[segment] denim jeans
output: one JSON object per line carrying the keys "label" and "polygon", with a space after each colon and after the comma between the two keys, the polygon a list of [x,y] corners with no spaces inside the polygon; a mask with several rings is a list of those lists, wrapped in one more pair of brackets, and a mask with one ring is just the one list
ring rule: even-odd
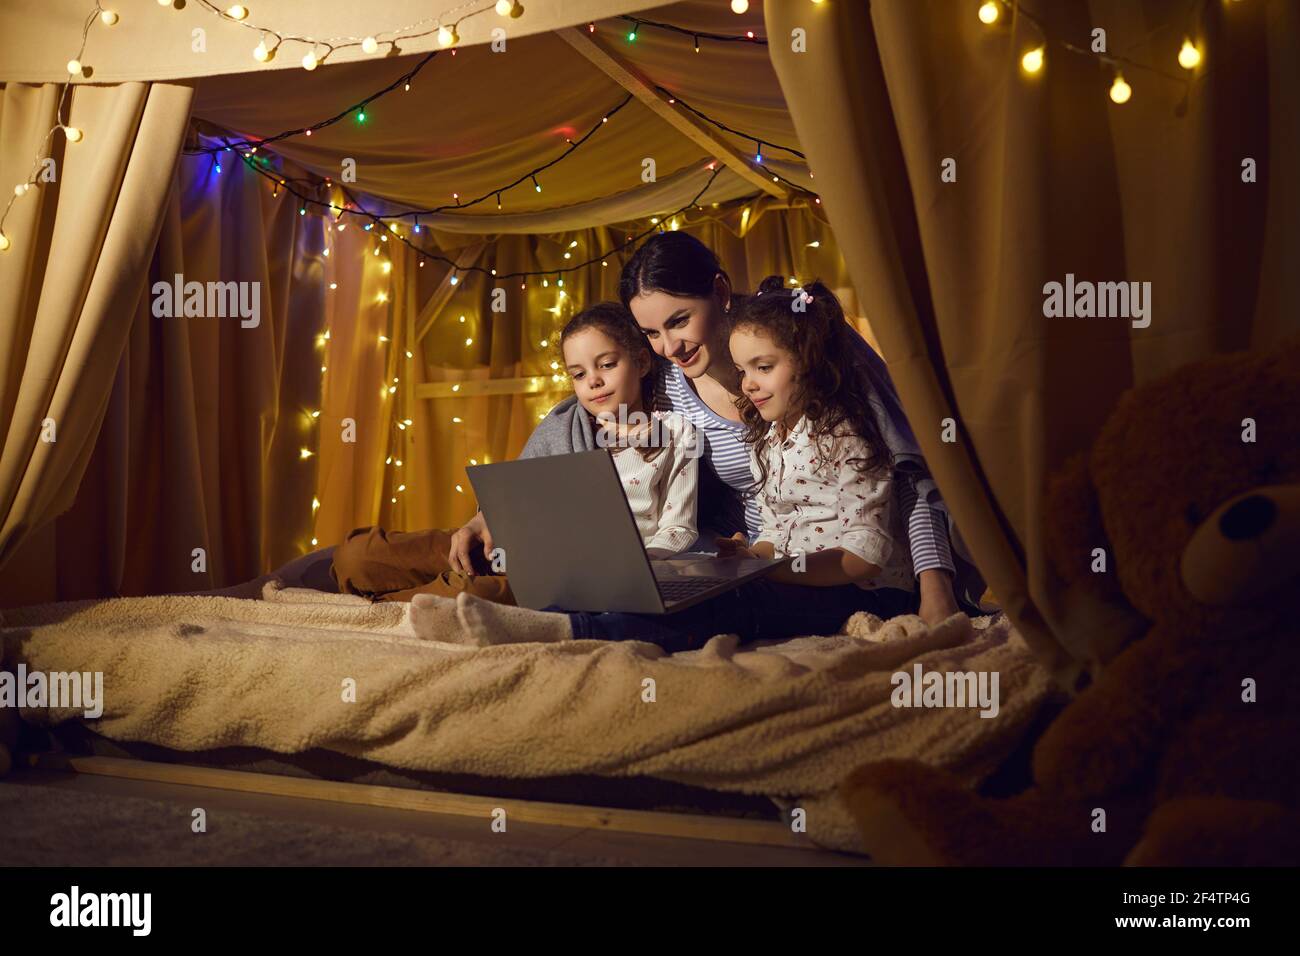
{"label": "denim jeans", "polygon": [[700,647],[716,634],[736,633],[744,644],[754,640],[781,639],[810,634],[827,635],[838,633],[847,619],[856,611],[868,611],[884,618],[916,612],[920,597],[912,592],[886,588],[869,590],[850,585],[819,587],[785,584],[758,579],[681,611],[663,615],[569,612],[575,639],[638,640],[654,643],[671,653]]}

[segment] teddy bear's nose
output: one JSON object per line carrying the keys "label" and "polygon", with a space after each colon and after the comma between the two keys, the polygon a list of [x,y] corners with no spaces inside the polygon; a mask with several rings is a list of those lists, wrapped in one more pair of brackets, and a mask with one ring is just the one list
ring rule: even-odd
{"label": "teddy bear's nose", "polygon": [[1256,494],[1245,497],[1237,502],[1222,514],[1219,521],[1220,530],[1224,537],[1230,540],[1238,541],[1256,538],[1273,525],[1277,515],[1277,507],[1272,500],[1264,496]]}

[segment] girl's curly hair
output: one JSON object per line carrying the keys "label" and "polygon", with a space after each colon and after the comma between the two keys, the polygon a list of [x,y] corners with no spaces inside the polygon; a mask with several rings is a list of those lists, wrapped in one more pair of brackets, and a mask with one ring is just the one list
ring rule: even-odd
{"label": "girl's curly hair", "polygon": [[[869,451],[868,457],[849,459],[857,471],[878,473],[892,469],[892,456],[872,407],[876,384],[870,368],[856,359],[862,352],[853,340],[858,334],[847,321],[840,303],[825,285],[817,280],[801,288],[788,288],[780,276],[768,276],[754,295],[743,297],[733,309],[732,331],[745,328],[765,335],[796,358],[797,370],[792,407],[801,408],[809,423],[810,434],[819,449],[835,437],[851,434],[863,440]],[[753,446],[766,436],[771,426],[743,396],[735,401],[746,427],[744,440]],[[758,455],[760,477],[744,492],[748,498],[759,494],[769,477],[766,456]]]}

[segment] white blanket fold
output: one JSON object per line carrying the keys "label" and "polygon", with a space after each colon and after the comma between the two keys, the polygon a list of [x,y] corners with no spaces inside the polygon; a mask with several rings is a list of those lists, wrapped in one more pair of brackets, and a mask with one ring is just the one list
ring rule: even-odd
{"label": "white blanket fold", "polygon": [[[185,751],[247,745],[285,754],[323,748],[400,768],[488,776],[647,775],[718,790],[767,795],[786,808],[803,807],[812,839],[840,849],[859,848],[851,822],[834,796],[835,785],[859,764],[906,756],[951,769],[976,783],[1010,752],[1050,691],[1048,677],[1006,620],[954,618],[931,630],[914,616],[883,623],[870,615],[856,614],[841,635],[738,648],[735,635],[719,635],[698,651],[668,656],[652,644],[585,641],[472,648],[419,640],[410,625],[409,606],[292,588],[262,580],[263,597],[161,596],[41,605],[4,612],[3,665],[47,672],[100,671],[104,676],[103,715],[87,725],[115,741],[141,741]],[[1000,697],[996,718],[980,718],[977,707],[903,708],[891,704],[894,672],[910,671],[918,660],[925,671],[998,672]],[[29,722],[50,725],[83,716],[70,708],[24,709]]]}

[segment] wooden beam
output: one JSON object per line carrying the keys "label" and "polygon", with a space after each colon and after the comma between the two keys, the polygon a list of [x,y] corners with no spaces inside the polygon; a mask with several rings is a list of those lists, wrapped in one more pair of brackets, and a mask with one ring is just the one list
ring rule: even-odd
{"label": "wooden beam", "polygon": [[220,789],[477,818],[489,821],[494,808],[505,807],[510,820],[545,825],[779,847],[816,848],[808,839],[781,822],[659,811],[631,810],[469,795],[297,777],[122,758],[45,753],[27,755],[27,764],[33,768]]}
{"label": "wooden beam", "polygon": [[569,44],[579,53],[664,120],[753,185],[778,199],[789,201],[790,193],[786,187],[755,167],[747,156],[719,137],[714,129],[684,110],[673,108],[637,69],[594,37],[577,26],[556,31],[556,35]]}

